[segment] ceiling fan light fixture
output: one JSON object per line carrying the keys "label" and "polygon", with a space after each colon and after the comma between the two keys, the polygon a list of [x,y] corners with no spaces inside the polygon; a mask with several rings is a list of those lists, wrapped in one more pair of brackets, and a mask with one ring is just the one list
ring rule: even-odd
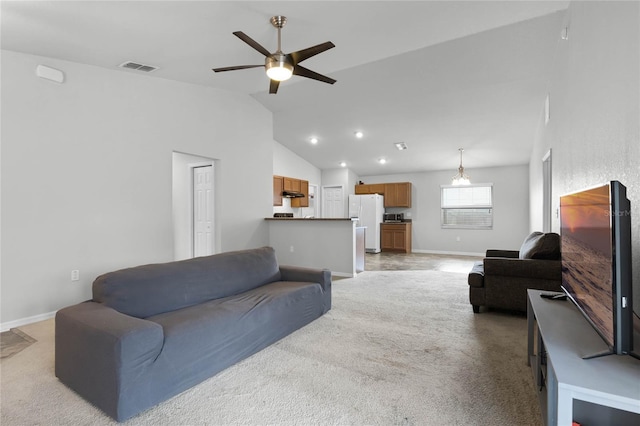
{"label": "ceiling fan light fixture", "polygon": [[287,57],[283,54],[274,54],[266,59],[265,65],[266,71],[267,76],[272,80],[279,81],[284,81],[290,79],[293,74],[293,65],[289,62]]}

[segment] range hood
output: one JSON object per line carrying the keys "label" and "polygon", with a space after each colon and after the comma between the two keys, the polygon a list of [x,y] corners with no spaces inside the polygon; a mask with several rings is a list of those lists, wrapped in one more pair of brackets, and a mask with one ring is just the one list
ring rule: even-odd
{"label": "range hood", "polygon": [[305,196],[304,194],[300,192],[290,191],[283,191],[282,194],[283,197],[290,198],[304,198]]}

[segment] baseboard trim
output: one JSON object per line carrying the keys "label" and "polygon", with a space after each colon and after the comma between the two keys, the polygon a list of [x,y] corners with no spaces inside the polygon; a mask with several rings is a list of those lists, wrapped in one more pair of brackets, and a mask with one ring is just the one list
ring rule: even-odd
{"label": "baseboard trim", "polygon": [[463,252],[448,251],[430,250],[412,250],[413,253],[433,254],[452,255],[469,256],[480,257],[484,257],[485,253]]}
{"label": "baseboard trim", "polygon": [[332,276],[340,277],[353,278],[357,276],[357,275],[352,274],[344,272],[338,272],[332,271]]}
{"label": "baseboard trim", "polygon": [[37,322],[42,321],[53,318],[57,312],[55,311],[46,313],[33,316],[11,321],[0,323],[0,332],[4,332],[9,330],[15,328]]}

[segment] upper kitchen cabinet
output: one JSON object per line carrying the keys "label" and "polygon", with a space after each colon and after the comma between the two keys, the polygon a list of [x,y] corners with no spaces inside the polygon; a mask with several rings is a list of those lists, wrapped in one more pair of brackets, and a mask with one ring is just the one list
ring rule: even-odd
{"label": "upper kitchen cabinet", "polygon": [[384,207],[411,207],[411,182],[403,182],[401,183],[392,183],[384,184]]}
{"label": "upper kitchen cabinet", "polygon": [[380,194],[384,196],[384,207],[411,207],[411,194],[412,186],[411,182],[401,182],[399,183],[362,184],[355,185],[355,194]]}
{"label": "upper kitchen cabinet", "polygon": [[299,190],[305,197],[293,198],[291,200],[291,207],[309,207],[309,182],[305,180],[299,180]]}
{"label": "upper kitchen cabinet", "polygon": [[283,188],[284,191],[299,192],[301,192],[301,181],[298,179],[291,178],[287,177],[284,177]]}
{"label": "upper kitchen cabinet", "polygon": [[384,195],[384,184],[360,184],[355,186],[355,194],[359,195],[366,194],[379,194]]}
{"label": "upper kitchen cabinet", "polygon": [[273,178],[273,206],[283,206],[283,200],[282,193],[284,189],[284,179],[282,176],[278,176],[274,175]]}

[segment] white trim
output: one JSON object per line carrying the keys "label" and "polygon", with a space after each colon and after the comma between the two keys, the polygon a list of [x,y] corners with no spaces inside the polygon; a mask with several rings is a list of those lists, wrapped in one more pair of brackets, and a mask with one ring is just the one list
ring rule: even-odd
{"label": "white trim", "polygon": [[357,277],[357,274],[343,272],[339,272],[331,271],[332,276],[340,277],[353,278]]}
{"label": "white trim", "polygon": [[411,253],[433,254],[452,255],[468,256],[481,257],[485,257],[485,253],[463,252],[450,251],[430,250],[417,250],[413,249]]}
{"label": "white trim", "polygon": [[0,332],[4,332],[9,330],[15,328],[25,325],[50,319],[54,317],[57,311],[46,313],[33,316],[11,321],[0,323]]}

